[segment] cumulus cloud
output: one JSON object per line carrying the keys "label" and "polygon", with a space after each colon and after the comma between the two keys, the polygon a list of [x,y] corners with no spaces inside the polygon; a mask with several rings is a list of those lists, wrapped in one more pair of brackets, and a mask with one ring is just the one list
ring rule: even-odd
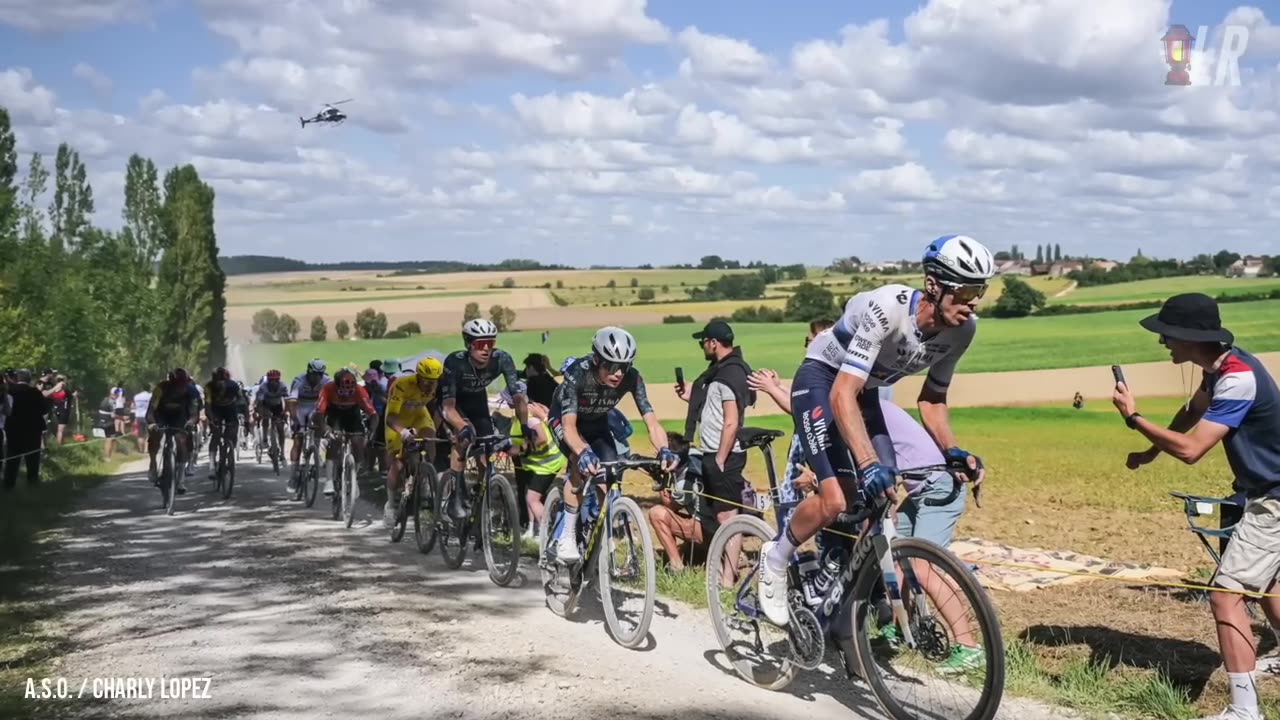
{"label": "cumulus cloud", "polygon": [[155,3],[148,0],[46,0],[36,3],[25,0],[0,0],[0,23],[11,25],[21,30],[38,33],[55,33],[88,29],[97,26],[125,22],[135,22],[147,18]]}
{"label": "cumulus cloud", "polygon": [[[848,254],[887,259],[904,253],[900,242],[961,228],[1000,249],[1033,233],[1081,252],[1126,257],[1139,246],[1181,256],[1201,251],[1195,234],[1168,238],[1167,223],[1218,228],[1245,252],[1280,252],[1270,232],[1280,208],[1280,73],[1271,57],[1275,26],[1262,9],[1242,5],[1213,26],[1247,25],[1251,36],[1238,87],[1207,87],[1214,69],[1199,67],[1191,88],[1166,86],[1158,39],[1170,20],[1166,0],[929,0],[909,14],[814,29],[811,35],[780,49],[766,34],[726,34],[712,27],[674,25],[640,0],[444,0],[440,2],[317,0],[303,4],[200,0],[196,6],[212,33],[229,42],[230,54],[190,71],[191,85],[152,88],[130,97],[88,63],[73,69],[72,78],[113,99],[112,111],[74,106],[54,69],[0,66],[0,102],[12,113],[23,151],[51,152],[64,139],[80,149],[99,184],[99,219],[110,226],[120,215],[115,193],[128,153],[142,151],[164,167],[191,161],[218,191],[219,239],[228,253],[262,249],[304,257],[350,253],[353,236],[367,257],[396,257],[425,236],[460,260],[530,253],[558,263],[679,262],[710,253],[813,262]],[[143,2],[74,3],[53,2],[23,21],[32,33],[53,25],[59,15],[93,25],[149,17]],[[346,97],[347,125],[298,127],[297,118]],[[655,46],[672,55],[670,64],[650,64]],[[13,3],[0,0],[0,19],[12,23]],[[599,243],[602,227],[619,242]]]}

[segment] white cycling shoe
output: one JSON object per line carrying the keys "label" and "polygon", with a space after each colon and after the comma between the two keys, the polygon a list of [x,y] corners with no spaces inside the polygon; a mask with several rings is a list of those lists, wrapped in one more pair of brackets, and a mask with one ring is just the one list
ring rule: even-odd
{"label": "white cycling shoe", "polygon": [[576,541],[572,533],[565,532],[557,542],[557,562],[567,565],[581,560],[581,556]]}
{"label": "white cycling shoe", "polygon": [[759,606],[769,621],[780,627],[785,627],[790,619],[787,601],[788,583],[786,573],[775,573],[769,567],[767,557],[777,543],[771,540],[762,546],[757,576],[758,583],[757,594]]}

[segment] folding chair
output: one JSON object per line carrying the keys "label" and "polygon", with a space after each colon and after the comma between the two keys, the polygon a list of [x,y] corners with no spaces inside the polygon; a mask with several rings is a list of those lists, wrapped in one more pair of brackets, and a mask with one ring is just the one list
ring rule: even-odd
{"label": "folding chair", "polygon": [[[1243,514],[1244,496],[1241,492],[1222,498],[1214,498],[1178,492],[1170,492],[1171,496],[1182,500],[1189,530],[1196,535],[1214,562],[1215,568],[1221,563],[1221,555],[1225,550],[1236,524]],[[1213,528],[1195,524],[1195,518],[1214,514],[1215,508],[1220,512],[1219,528]],[[1210,538],[1219,540],[1217,548],[1210,542]]]}

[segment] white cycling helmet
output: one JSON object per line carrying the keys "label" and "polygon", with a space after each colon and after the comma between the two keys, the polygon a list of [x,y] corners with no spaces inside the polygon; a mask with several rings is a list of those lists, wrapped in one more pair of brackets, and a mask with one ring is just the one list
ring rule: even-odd
{"label": "white cycling helmet", "polygon": [[488,320],[482,318],[478,318],[466,322],[463,326],[462,331],[464,340],[497,338],[498,330],[495,324]]}
{"label": "white cycling helmet", "polygon": [[307,370],[308,373],[322,374],[326,372],[326,366],[324,362],[319,359],[314,359],[308,363]]}
{"label": "white cycling helmet", "polygon": [[961,235],[945,235],[934,240],[925,251],[922,262],[925,275],[932,275],[944,283],[961,285],[984,284],[995,274],[995,261],[991,252],[983,245],[969,236]]}
{"label": "white cycling helmet", "polygon": [[593,339],[592,348],[596,355],[606,361],[621,363],[633,363],[637,350],[637,345],[633,336],[621,327],[607,326],[598,330]]}

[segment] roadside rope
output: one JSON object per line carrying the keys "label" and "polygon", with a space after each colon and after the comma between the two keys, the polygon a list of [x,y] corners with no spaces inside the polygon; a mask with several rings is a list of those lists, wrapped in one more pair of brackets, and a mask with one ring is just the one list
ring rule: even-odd
{"label": "roadside rope", "polygon": [[[1001,561],[956,557],[963,562],[973,565],[997,567],[1054,574],[1123,583],[1145,587],[1161,587],[1174,589],[1231,594],[1257,599],[1266,598],[1280,598],[1280,593],[1270,593],[1211,586],[1201,584],[1138,578],[1128,578],[1083,571],[1076,571]],[[754,513],[763,513],[761,509],[702,492],[684,489],[683,493],[701,497]],[[856,541],[860,536],[828,528],[824,528],[819,532],[844,537]],[[770,497],[770,492],[753,489],[759,496]]]}

